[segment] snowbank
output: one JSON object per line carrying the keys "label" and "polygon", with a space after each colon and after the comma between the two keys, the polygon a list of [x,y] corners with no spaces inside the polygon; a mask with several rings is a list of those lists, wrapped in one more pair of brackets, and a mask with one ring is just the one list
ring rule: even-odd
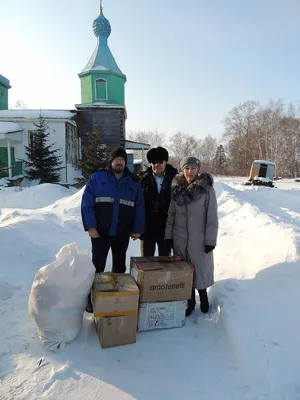
{"label": "snowbank", "polygon": [[297,367],[300,351],[300,343],[297,337],[300,323],[295,318],[300,302],[299,296],[300,262],[300,211],[299,192],[264,188],[237,190],[235,185],[218,184],[219,212],[222,218],[218,246],[215,254],[217,262],[216,275],[218,281],[212,288],[211,293],[221,311],[220,314],[226,328],[231,345],[250,379],[250,384],[263,399],[300,399],[298,382],[300,377]]}
{"label": "snowbank", "polygon": [[65,196],[69,196],[71,193],[75,193],[76,189],[73,188],[69,189],[57,184],[49,184],[45,183],[45,184],[38,185],[30,187],[23,187],[19,186],[13,187],[5,187],[1,189],[0,196],[0,208],[38,209],[39,208],[45,207],[51,204]]}

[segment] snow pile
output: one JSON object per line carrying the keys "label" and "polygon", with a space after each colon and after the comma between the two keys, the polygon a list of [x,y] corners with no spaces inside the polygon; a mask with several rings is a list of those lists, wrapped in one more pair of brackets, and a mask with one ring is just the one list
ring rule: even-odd
{"label": "snow pile", "polygon": [[[219,206],[220,230],[215,256],[216,265],[215,272],[216,282],[209,292],[212,309],[208,315],[201,314],[199,308],[186,321],[186,327],[178,329],[138,333],[136,344],[101,350],[91,317],[84,315],[82,329],[77,338],[59,354],[48,352],[41,345],[27,308],[29,293],[35,275],[41,265],[52,263],[60,249],[68,243],[76,242],[79,250],[90,249],[90,241],[81,224],[80,205],[82,191],[71,192],[63,188],[60,194],[56,192],[58,185],[34,187],[18,193],[13,190],[0,190],[0,211],[0,251],[1,257],[0,280],[0,362],[1,398],[6,399],[74,398],[137,399],[145,400],[171,398],[175,400],[185,398],[248,400],[295,400],[300,398],[298,358],[300,353],[298,309],[300,305],[299,287],[300,275],[300,185],[288,179],[276,182],[277,188],[242,186],[243,178],[218,177],[216,187]],[[131,255],[139,255],[139,243],[131,241],[127,255],[127,266]],[[9,203],[18,205],[17,209],[9,208]],[[111,259],[109,254],[107,269],[111,268]]]}
{"label": "snow pile", "polygon": [[9,178],[0,178],[0,191],[3,187],[7,186],[8,182],[9,182],[8,179]]}
{"label": "snow pile", "polygon": [[216,276],[218,281],[212,289],[212,293],[221,309],[221,315],[235,353],[243,364],[250,379],[250,383],[263,398],[282,399],[287,398],[291,400],[298,389],[299,373],[296,367],[300,350],[300,343],[297,338],[297,333],[300,323],[294,319],[300,304],[298,292],[298,284],[300,277],[300,211],[299,192],[260,187],[255,189],[247,187],[240,188],[236,184],[226,185],[220,183],[218,187],[219,201],[219,212],[222,217],[218,248],[215,254],[217,261]]}
{"label": "snow pile", "polygon": [[267,183],[272,182],[274,181],[270,178],[268,177],[260,177],[257,175],[252,179],[254,180]]}
{"label": "snow pile", "polygon": [[45,183],[46,184],[37,185],[30,188],[20,186],[12,187],[5,187],[1,189],[0,200],[0,208],[8,208],[35,209],[45,207],[51,204],[65,196],[69,196],[71,193],[75,193],[77,191],[74,189],[68,189],[62,186],[57,184],[57,185]]}
{"label": "snow pile", "polygon": [[46,348],[55,351],[62,348],[76,338],[81,328],[83,316],[87,299],[89,293],[94,279],[95,269],[90,258],[85,254],[81,254],[78,250],[76,243],[72,243],[63,247],[57,255],[55,261],[41,268],[37,273],[34,279],[29,299],[29,311],[37,325],[39,336]]}

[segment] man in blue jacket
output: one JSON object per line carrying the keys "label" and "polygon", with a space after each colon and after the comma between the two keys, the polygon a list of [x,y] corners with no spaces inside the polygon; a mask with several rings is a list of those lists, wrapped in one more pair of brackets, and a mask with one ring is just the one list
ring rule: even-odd
{"label": "man in blue jacket", "polygon": [[138,178],[128,170],[126,166],[127,162],[127,156],[126,152],[121,146],[111,151],[109,162],[109,166],[107,170],[99,170],[92,175],[87,183],[83,193],[81,207],[83,226],[91,238],[92,244],[92,260],[97,273],[104,272],[107,257],[110,247],[112,252],[112,272],[119,273],[124,273],[126,270],[126,253],[128,246],[130,237],[134,240],[138,239],[144,232],[145,224],[145,210],[143,193]]}

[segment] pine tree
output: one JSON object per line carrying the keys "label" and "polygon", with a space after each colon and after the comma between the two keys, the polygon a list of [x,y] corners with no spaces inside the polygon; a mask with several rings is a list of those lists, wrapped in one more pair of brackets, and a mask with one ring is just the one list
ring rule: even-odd
{"label": "pine tree", "polygon": [[214,161],[215,169],[215,173],[219,175],[223,175],[226,174],[228,163],[227,157],[224,149],[223,145],[219,145],[217,150]]}
{"label": "pine tree", "polygon": [[80,178],[76,178],[76,181],[81,185],[85,185],[88,180],[92,174],[102,168],[107,168],[107,153],[106,146],[102,142],[102,132],[96,127],[94,127],[92,132],[87,135],[87,142],[83,148],[82,157],[78,162],[76,166],[81,171],[82,177]]}
{"label": "pine tree", "polygon": [[30,180],[40,180],[39,184],[46,183],[58,183],[60,179],[61,162],[60,159],[61,157],[57,155],[58,149],[53,149],[54,144],[48,144],[48,139],[49,135],[47,121],[40,115],[38,122],[33,124],[37,128],[28,146],[25,146],[27,160],[24,161],[26,168],[25,177]]}

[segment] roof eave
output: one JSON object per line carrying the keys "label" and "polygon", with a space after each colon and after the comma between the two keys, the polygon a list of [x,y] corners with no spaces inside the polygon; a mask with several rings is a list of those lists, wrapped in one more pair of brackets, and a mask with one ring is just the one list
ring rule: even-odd
{"label": "roof eave", "polygon": [[10,89],[11,88],[10,83],[10,81],[2,75],[0,75],[0,84],[8,89]]}
{"label": "roof eave", "polygon": [[128,81],[126,75],[121,72],[118,72],[106,69],[88,69],[90,70],[85,70],[81,72],[78,74],[79,78],[81,78],[88,75],[109,75],[113,75],[121,78],[124,79],[124,82]]}

